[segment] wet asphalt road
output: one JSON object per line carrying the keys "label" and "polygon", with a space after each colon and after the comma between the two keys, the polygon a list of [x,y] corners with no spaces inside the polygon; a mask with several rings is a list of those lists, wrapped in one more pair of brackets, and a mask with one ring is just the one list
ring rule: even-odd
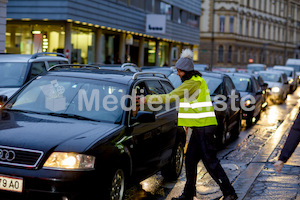
{"label": "wet asphalt road", "polygon": [[[274,151],[283,135],[287,134],[299,110],[300,100],[300,86],[294,93],[289,95],[285,103],[278,105],[273,105],[269,104],[266,109],[262,112],[260,120],[255,123],[252,127],[246,128],[245,122],[242,123],[242,130],[238,139],[228,144],[226,148],[218,152],[218,157],[229,178],[233,184],[240,199],[249,199],[248,191],[260,172],[265,168],[266,163],[271,167],[277,155],[274,155]],[[167,200],[180,195],[184,187],[185,181],[185,168],[183,168],[181,176],[176,182],[164,182],[162,176],[158,173],[145,180],[138,185],[131,188],[126,192],[126,200]],[[198,166],[197,187],[197,199],[220,199],[222,194],[217,185],[206,171],[201,161]]]}

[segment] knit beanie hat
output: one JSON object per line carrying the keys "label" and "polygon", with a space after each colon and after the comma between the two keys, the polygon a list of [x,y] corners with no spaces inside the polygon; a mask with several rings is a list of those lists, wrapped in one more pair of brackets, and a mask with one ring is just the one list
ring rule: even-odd
{"label": "knit beanie hat", "polygon": [[187,71],[192,71],[194,70],[193,57],[193,53],[190,49],[186,49],[182,51],[180,59],[176,62],[175,67],[180,70],[186,71],[189,72]]}

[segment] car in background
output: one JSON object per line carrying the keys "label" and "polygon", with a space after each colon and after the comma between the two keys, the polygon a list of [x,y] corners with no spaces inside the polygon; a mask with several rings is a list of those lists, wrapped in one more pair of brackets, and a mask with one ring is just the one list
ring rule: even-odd
{"label": "car in background", "polygon": [[300,82],[300,59],[287,59],[285,66],[292,67],[295,69],[298,82],[299,84]]}
{"label": "car in background", "polygon": [[[136,64],[132,63],[124,63],[122,64],[100,64],[96,66],[98,66],[102,69],[107,69],[123,71],[140,72],[142,71]],[[93,65],[97,65],[95,64],[90,64]]]}
{"label": "car in background", "polygon": [[55,53],[44,52],[42,53],[36,53],[32,55],[18,54],[0,54],[0,95],[4,95],[10,97],[14,93],[22,86],[31,79],[36,76],[46,71],[51,67],[58,64],[68,64],[69,62],[67,58],[63,54]]}
{"label": "car in background", "polygon": [[209,66],[206,64],[195,64],[194,62],[194,70],[201,71],[209,71]]}
{"label": "car in background", "polygon": [[293,67],[281,66],[275,66],[271,69],[273,70],[284,71],[287,76],[290,87],[290,93],[292,94],[297,88],[298,83],[297,78],[296,72],[294,68]]}
{"label": "car in background", "polygon": [[233,82],[236,88],[240,93],[241,94],[242,108],[242,118],[246,120],[246,124],[248,127],[250,126],[256,121],[260,118],[261,110],[262,112],[263,97],[261,88],[260,88],[259,84],[254,76],[250,74],[238,73],[227,73],[225,74],[229,75]]}
{"label": "car in background", "polygon": [[233,67],[229,68],[223,67],[213,67],[212,71],[215,72],[237,72],[237,69]]}
{"label": "car in background", "polygon": [[177,74],[177,70],[175,68],[169,67],[156,67],[150,66],[152,67],[143,67],[140,69],[144,72],[153,72],[165,74],[167,77],[171,82],[174,87],[175,88],[176,88],[182,84],[182,82],[180,78]]}
{"label": "car in background", "polygon": [[[201,72],[203,78],[207,84],[216,115],[218,123],[216,134],[218,148],[224,147],[227,142],[231,139],[238,137],[240,133],[241,127],[241,121],[242,119],[240,101],[240,93],[236,89],[232,81],[228,75],[222,73],[206,72]],[[235,95],[236,97],[232,96]]]}
{"label": "car in background", "polygon": [[267,67],[266,66],[265,64],[254,63],[252,64],[248,64],[247,66],[247,70],[248,72],[253,73],[259,71],[265,71]]}
{"label": "car in background", "polygon": [[286,74],[282,71],[269,70],[267,71],[260,71],[259,73],[263,78],[266,83],[268,83],[269,94],[268,98],[271,102],[276,103],[283,103],[287,97],[287,96],[289,92],[289,86]]}
{"label": "car in background", "polygon": [[11,184],[2,184],[0,191],[0,196],[31,195],[38,193],[50,199],[72,199],[76,197],[80,199],[94,198],[105,199],[122,199],[127,184],[138,182],[161,170],[162,174],[166,179],[175,180],[180,175],[183,163],[185,140],[186,136],[183,128],[177,126],[177,111],[175,105],[153,111],[140,110],[136,103],[136,96],[127,98],[132,95],[165,94],[174,89],[170,82],[164,75],[142,72],[135,73],[113,70],[103,70],[96,66],[74,65],[53,66],[47,73],[38,76],[31,80],[8,100],[0,110],[0,144],[1,154],[5,155],[0,161],[0,180]]}

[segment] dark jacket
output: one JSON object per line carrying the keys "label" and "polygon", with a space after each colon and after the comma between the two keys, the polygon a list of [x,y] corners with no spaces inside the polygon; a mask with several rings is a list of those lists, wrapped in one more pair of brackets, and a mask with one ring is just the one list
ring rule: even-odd
{"label": "dark jacket", "polygon": [[291,128],[290,132],[286,141],[279,157],[279,160],[283,161],[285,163],[290,157],[295,150],[298,145],[300,141],[300,116],[299,112],[296,120],[295,120],[293,125]]}

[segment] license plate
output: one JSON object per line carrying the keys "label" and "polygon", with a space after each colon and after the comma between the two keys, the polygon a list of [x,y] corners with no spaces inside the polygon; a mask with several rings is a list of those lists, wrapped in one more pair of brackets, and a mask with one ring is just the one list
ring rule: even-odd
{"label": "license plate", "polygon": [[23,188],[23,179],[21,178],[11,177],[5,176],[1,176],[0,174],[0,190],[12,191],[17,192],[22,192]]}

